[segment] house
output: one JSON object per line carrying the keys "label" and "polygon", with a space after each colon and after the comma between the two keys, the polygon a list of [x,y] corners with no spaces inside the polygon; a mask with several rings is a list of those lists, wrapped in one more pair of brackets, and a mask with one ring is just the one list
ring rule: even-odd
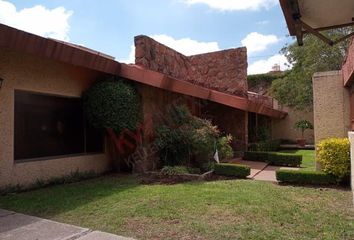
{"label": "house", "polygon": [[[226,133],[230,133],[236,137],[232,147],[237,151],[244,151],[248,143],[248,115],[253,114],[278,119],[283,118],[287,113],[273,107],[272,103],[248,98],[247,89],[247,54],[245,48],[234,49],[187,57],[145,36],[135,37],[136,53],[136,64],[129,65],[120,63],[110,56],[78,45],[38,36],[4,25],[0,24],[0,169],[0,187],[11,185],[29,185],[37,181],[70,174],[75,171],[94,171],[98,173],[105,172],[111,168],[112,162],[111,144],[108,138],[87,124],[82,107],[81,94],[95,81],[117,76],[133,82],[141,96],[144,120],[144,146],[152,142],[154,126],[159,123],[155,118],[155,112],[163,113],[170,103],[187,104],[195,115],[208,117]],[[145,170],[155,167],[147,156],[141,163],[140,169]]]}

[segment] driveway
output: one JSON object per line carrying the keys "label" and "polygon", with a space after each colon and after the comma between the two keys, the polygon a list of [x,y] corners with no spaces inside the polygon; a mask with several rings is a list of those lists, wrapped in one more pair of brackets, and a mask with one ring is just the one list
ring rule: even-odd
{"label": "driveway", "polygon": [[0,239],[3,240],[132,240],[132,238],[127,238],[107,233],[101,232],[66,224],[56,222],[40,218],[17,213],[0,209]]}

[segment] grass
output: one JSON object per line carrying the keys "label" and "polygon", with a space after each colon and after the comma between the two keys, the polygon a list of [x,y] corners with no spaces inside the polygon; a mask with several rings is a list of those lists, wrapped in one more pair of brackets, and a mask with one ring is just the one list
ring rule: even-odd
{"label": "grass", "polygon": [[319,239],[342,240],[354,238],[354,214],[351,205],[351,194],[350,190],[322,188],[310,188],[286,186],[281,186],[271,183],[246,180],[237,180],[187,183],[174,185],[140,185],[137,177],[111,175],[99,178],[71,184],[54,186],[27,192],[0,197],[0,207],[11,210],[47,218],[84,227],[142,239],[251,239],[255,240],[268,239]]}
{"label": "grass", "polygon": [[303,158],[301,166],[302,170],[309,171],[316,170],[315,155],[315,150],[282,150],[278,152],[291,154],[302,155],[303,157]]}

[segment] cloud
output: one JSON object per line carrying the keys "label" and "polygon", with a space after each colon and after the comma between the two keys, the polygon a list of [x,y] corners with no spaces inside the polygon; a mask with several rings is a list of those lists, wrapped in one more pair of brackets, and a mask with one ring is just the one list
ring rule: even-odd
{"label": "cloud", "polygon": [[248,70],[248,74],[255,74],[266,73],[272,70],[272,68],[275,64],[279,64],[282,71],[290,69],[289,64],[285,56],[280,54],[277,54],[267,59],[260,60],[253,63],[249,65]]}
{"label": "cloud", "polygon": [[[216,51],[220,50],[219,46],[217,42],[201,42],[188,38],[175,39],[172,37],[167,35],[161,34],[163,35],[154,35],[150,36],[150,37],[159,42],[183,54],[187,56]],[[134,63],[135,61],[135,50],[134,46],[131,46],[131,51],[130,51],[128,59],[119,60],[122,62],[129,63]]]}
{"label": "cloud", "polygon": [[189,5],[200,4],[204,4],[213,9],[215,9],[221,11],[233,11],[248,10],[252,10],[269,9],[277,4],[278,4],[278,0],[183,0],[183,2]]}
{"label": "cloud", "polygon": [[29,8],[25,8],[21,10],[17,10],[15,5],[11,3],[6,1],[0,0],[0,23],[2,23],[26,31],[39,35],[46,37],[56,38],[56,39],[69,41],[68,33],[70,28],[68,20],[73,13],[72,11],[68,11],[63,7],[59,7],[52,9],[47,9],[46,7],[39,5]]}
{"label": "cloud", "polygon": [[247,47],[247,51],[250,55],[256,52],[260,52],[266,50],[269,45],[274,44],[279,42],[280,40],[277,36],[273,35],[265,35],[255,32],[253,32],[249,34],[242,40],[241,41],[242,45]]}

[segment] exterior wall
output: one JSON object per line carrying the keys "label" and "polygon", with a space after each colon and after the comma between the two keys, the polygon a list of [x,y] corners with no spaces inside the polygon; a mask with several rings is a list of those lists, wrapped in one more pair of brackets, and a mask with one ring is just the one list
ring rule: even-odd
{"label": "exterior wall", "polygon": [[232,146],[235,152],[241,151],[245,151],[247,146],[248,140],[248,113],[243,111],[231,108],[227,106],[222,105],[212,102],[208,102],[202,109],[202,115],[204,118],[212,120],[213,124],[217,125],[222,132],[226,134],[231,134],[233,138]]}
{"label": "exterior wall", "polygon": [[109,160],[106,154],[72,156],[55,159],[17,163],[14,162],[14,90],[21,90],[75,97],[80,97],[83,90],[85,90],[93,81],[102,76],[96,72],[85,69],[64,64],[46,59],[18,53],[8,50],[0,49],[0,77],[4,79],[2,87],[0,90],[0,157],[0,187],[17,184],[26,185],[33,183],[38,179],[45,180],[52,177],[56,177],[69,174],[74,171],[91,171],[102,172],[108,170],[110,165]]}
{"label": "exterior wall", "polygon": [[315,143],[318,143],[320,140],[331,137],[348,137],[347,133],[350,128],[350,124],[349,91],[343,87],[343,79],[340,71],[333,71],[329,72],[316,73],[313,77],[314,108]]}
{"label": "exterior wall", "polygon": [[184,80],[210,89],[214,89],[223,92],[247,97],[247,54],[246,47],[221,51],[210,53],[191,56],[187,57],[146,36],[135,36],[136,57],[135,62],[139,65],[143,66],[148,69],[160,72],[173,77]]}
{"label": "exterior wall", "polygon": [[[286,107],[282,107],[284,111],[288,112],[288,115],[283,119],[272,119],[272,139],[283,139],[290,140],[295,142],[297,138],[301,138],[301,131],[295,129],[294,126],[296,122],[302,120],[306,120],[310,122],[314,125],[314,114],[312,110],[308,111],[299,111],[292,108]],[[304,137],[308,144],[314,144],[314,130],[306,130],[304,133]]]}

